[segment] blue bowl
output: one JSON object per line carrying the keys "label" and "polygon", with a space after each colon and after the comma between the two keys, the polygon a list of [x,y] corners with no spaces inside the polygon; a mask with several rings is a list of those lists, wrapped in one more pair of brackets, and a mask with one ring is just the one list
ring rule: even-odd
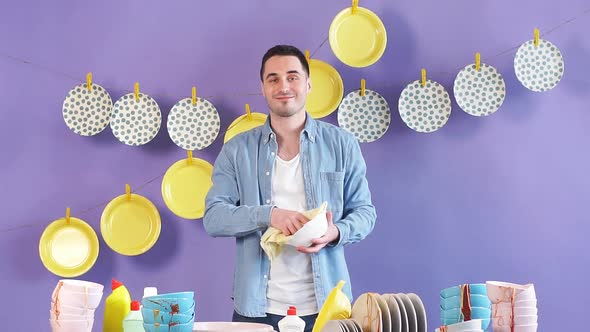
{"label": "blue bowl", "polygon": [[192,321],[185,324],[181,324],[171,325],[164,324],[157,326],[154,324],[150,324],[144,323],[143,326],[145,331],[148,332],[192,332],[193,330],[194,321]]}
{"label": "blue bowl", "polygon": [[[441,317],[441,321],[442,325],[450,325],[455,324],[460,322],[460,321],[453,319],[442,319]],[[490,323],[491,319],[487,318],[489,319],[482,319],[482,329],[483,331],[487,330],[488,327]]]}
{"label": "blue bowl", "polygon": [[153,309],[143,307],[141,311],[143,318],[143,322],[149,324],[159,323],[167,325],[171,323],[175,323],[184,324],[190,321],[194,321],[195,311],[194,313],[194,308],[185,312],[179,313],[172,313],[159,311],[155,314]]}
{"label": "blue bowl", "polygon": [[[459,286],[455,286],[443,289],[440,293],[440,297],[442,298],[446,298],[454,296],[460,296],[461,290],[460,286],[458,285]],[[483,284],[469,284],[470,290],[470,294],[487,295],[486,283]]]}
{"label": "blue bowl", "polygon": [[167,293],[166,293],[145,297],[144,298],[156,299],[161,298],[189,298],[193,299],[194,297],[194,292],[190,291],[185,292]]}
{"label": "blue bowl", "polygon": [[[491,309],[486,308],[471,307],[471,319],[490,319],[491,315]],[[461,318],[461,312],[459,308],[454,308],[441,311],[441,319],[449,319],[457,321]]]}
{"label": "blue bowl", "polygon": [[[471,307],[475,307],[490,308],[491,306],[491,302],[487,296],[488,295],[484,295],[472,294],[470,297],[470,301]],[[440,298],[440,307],[443,309],[461,308],[461,296],[452,296],[454,297]]]}
{"label": "blue bowl", "polygon": [[192,298],[164,298],[154,299],[146,297],[141,301],[143,308],[152,309],[157,309],[162,312],[171,313],[184,313],[192,309],[194,310],[195,302]]}

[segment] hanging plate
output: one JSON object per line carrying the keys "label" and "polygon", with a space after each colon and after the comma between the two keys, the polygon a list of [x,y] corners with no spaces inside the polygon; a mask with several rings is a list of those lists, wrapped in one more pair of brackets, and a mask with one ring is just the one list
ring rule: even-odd
{"label": "hanging plate", "polygon": [[39,252],[42,263],[49,271],[59,276],[69,278],[80,276],[88,271],[95,264],[99,251],[99,245],[97,236],[94,230],[85,222],[79,218],[70,217],[68,222],[65,217],[54,221],[44,230],[40,239],[39,246]]}
{"label": "hanging plate", "polygon": [[184,150],[201,150],[211,145],[218,135],[220,128],[220,118],[218,112],[212,103],[202,98],[197,98],[197,103],[193,106],[191,98],[185,98],[174,105],[169,114],[167,120],[167,127],[169,135],[173,142]]}
{"label": "hanging plate", "polygon": [[315,119],[324,117],[330,114],[337,109],[342,99],[344,91],[344,85],[341,77],[337,70],[328,63],[315,59],[309,59],[311,90],[307,96],[306,107],[307,112]]}
{"label": "hanging plate", "polygon": [[130,256],[142,254],[149,250],[156,242],[159,236],[161,228],[161,221],[159,212],[153,203],[143,196],[130,193],[118,196],[114,199],[106,206],[101,218],[101,233],[107,245],[117,253]]}
{"label": "hanging plate", "polygon": [[135,100],[134,92],[121,97],[114,106],[110,125],[114,135],[118,140],[127,145],[134,146],[144,145],[153,139],[159,131],[162,120],[160,108],[154,99],[147,95],[139,93],[139,100]]}
{"label": "hanging plate", "polygon": [[63,103],[62,112],[63,118],[67,126],[75,133],[84,136],[92,136],[101,132],[109,123],[113,106],[112,99],[106,90],[101,86],[95,83],[91,83],[91,90],[88,90],[88,85],[85,83],[75,87],[69,91]]}
{"label": "hanging plate", "polygon": [[251,114],[251,118],[249,119],[247,114],[240,116],[233,121],[228,128],[225,134],[224,143],[226,143],[232,138],[237,135],[241,133],[260,126],[264,124],[268,115],[262,113],[252,112]]}
{"label": "hanging plate", "polygon": [[333,20],[329,29],[329,40],[331,48],[338,59],[347,65],[360,68],[370,66],[380,59],[384,52],[387,42],[387,34],[382,21],[374,12],[362,7],[357,7],[356,13],[352,14],[352,8],[350,7],[339,12]]}
{"label": "hanging plate", "polygon": [[191,162],[188,158],[177,161],[169,168],[164,176],[161,189],[164,201],[168,208],[175,214],[180,217],[188,219],[196,219],[200,218],[204,215],[205,205],[205,199],[208,192],[212,185],[211,179],[213,171],[213,166],[208,162],[204,160],[192,157]]}
{"label": "hanging plate", "polygon": [[361,96],[360,90],[353,91],[344,98],[338,109],[338,120],[339,126],[355,135],[358,141],[363,143],[372,142],[382,137],[388,129],[391,121],[390,109],[386,100],[378,93],[365,88],[365,95]]}
{"label": "hanging plate", "polygon": [[534,40],[528,41],[521,45],[516,54],[514,61],[514,66],[517,78],[527,89],[537,92],[543,92],[554,88],[559,82],[563,76],[564,72],[564,61],[561,52],[555,45],[548,41],[540,39],[538,47],[534,45]]}

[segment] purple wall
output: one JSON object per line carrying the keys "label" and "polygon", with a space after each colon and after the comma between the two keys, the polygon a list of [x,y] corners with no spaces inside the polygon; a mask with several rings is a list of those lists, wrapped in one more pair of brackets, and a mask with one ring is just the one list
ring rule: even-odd
{"label": "purple wall", "polygon": [[[417,292],[426,303],[430,329],[439,324],[438,291],[459,283],[492,280],[535,283],[539,300],[541,331],[573,331],[582,324],[587,308],[589,254],[586,239],[590,226],[586,204],[590,195],[588,143],[589,101],[590,16],[587,0],[545,1],[415,1],[361,0],[361,4],[379,14],[387,28],[389,44],[383,58],[370,68],[354,69],[339,63],[326,42],[314,56],[335,66],[343,76],[346,93],[356,89],[361,78],[367,79],[367,87],[384,95],[394,111],[390,129],[380,141],[361,145],[368,165],[368,176],[379,217],[374,231],[365,241],[349,247],[347,252],[355,296],[365,292]],[[99,220],[105,203],[124,192],[125,182],[134,188],[164,173],[173,162],[186,156],[169,138],[163,126],[155,140],[145,146],[130,148],[117,141],[108,128],[96,137],[79,137],[66,127],[59,112],[66,93],[92,70],[96,83],[105,86],[115,100],[132,90],[135,81],[158,102],[165,116],[176,101],[189,96],[192,84],[221,111],[222,132],[249,102],[254,111],[268,112],[259,91],[258,64],[265,50],[276,43],[288,43],[314,51],[327,36],[331,19],[351,1],[212,1],[50,1],[3,1],[0,5],[0,150],[1,229],[35,225],[0,233],[1,330],[47,331],[51,291],[59,278],[44,269],[38,255],[38,240],[46,224],[63,216],[67,205],[98,232],[101,249],[96,265],[80,278],[108,284],[112,276],[126,283],[135,299],[140,297],[144,286],[157,285],[161,292],[196,290],[197,320],[230,320],[234,242],[230,239],[212,239],[204,232],[201,221],[181,220],[165,207],[160,192],[160,178],[139,190],[159,207],[163,222],[160,240],[148,253],[135,257],[120,256],[108,248],[100,236]],[[506,80],[508,95],[500,111],[485,119],[464,114],[455,104],[448,124],[435,134],[418,134],[405,127],[397,112],[397,99],[406,83],[419,78],[421,66],[427,68],[428,76],[452,91],[452,82],[459,69],[472,62],[476,51],[482,52],[482,61],[498,68]],[[515,47],[532,38],[533,28],[539,27],[542,33],[575,16],[579,18],[546,36],[560,48],[565,58],[565,77],[554,90],[541,94],[528,91],[517,81],[512,65]],[[223,143],[221,137],[209,148],[194,155],[213,162]],[[101,331],[103,303],[96,314],[95,331]],[[336,122],[335,112],[326,121]]]}

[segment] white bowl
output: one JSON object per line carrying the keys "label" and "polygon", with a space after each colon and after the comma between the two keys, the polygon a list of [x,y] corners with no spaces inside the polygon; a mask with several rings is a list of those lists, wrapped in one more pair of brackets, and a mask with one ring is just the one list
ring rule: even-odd
{"label": "white bowl", "polygon": [[94,311],[85,315],[78,315],[64,314],[60,312],[58,315],[54,310],[50,310],[50,319],[52,320],[56,320],[60,321],[65,320],[83,320],[94,319]]}
{"label": "white bowl", "polygon": [[70,306],[61,304],[57,305],[56,306],[54,302],[51,302],[51,306],[50,311],[54,312],[54,313],[58,312],[61,314],[71,315],[86,316],[94,316],[95,312],[95,310],[93,309],[77,307]]}
{"label": "white bowl", "polygon": [[[512,314],[512,308],[510,303],[502,303],[498,304],[492,304],[492,317],[499,316],[504,316]],[[514,315],[516,316],[537,315],[539,310],[535,307],[522,307],[514,306]]]}
{"label": "white bowl", "polygon": [[269,325],[264,324],[252,323],[228,322],[198,322],[193,324],[193,332],[259,332],[273,332],[273,327]]}
{"label": "white bowl", "polygon": [[488,294],[488,296],[492,303],[510,302],[514,293],[515,301],[523,301],[536,300],[536,296],[535,289],[533,284],[527,284],[523,285],[511,283],[494,281],[486,281],[486,287]]}
{"label": "white bowl", "polygon": [[55,292],[59,289],[60,291],[75,292],[84,293],[86,289],[88,292],[94,294],[99,293],[103,294],[104,286],[101,284],[96,283],[87,281],[71,279],[63,279],[58,281],[53,293],[52,296],[55,296]]}
{"label": "white bowl", "polygon": [[467,321],[449,325],[447,325],[447,332],[462,332],[466,330],[481,330],[482,324],[482,320],[480,319],[475,319],[473,320]]}
{"label": "white bowl", "polygon": [[531,325],[515,325],[514,328],[514,332],[536,332],[537,330],[538,324],[533,324]]}
{"label": "white bowl", "polygon": [[94,294],[90,293],[82,293],[62,291],[61,290],[52,297],[52,305],[57,302],[57,305],[64,305],[83,308],[96,309],[100,302],[102,297],[102,293],[98,293]]}
{"label": "white bowl", "polygon": [[91,332],[94,321],[93,319],[83,320],[68,320],[70,321],[62,320],[57,321],[49,319],[52,332]]}
{"label": "white bowl", "polygon": [[297,246],[309,247],[311,244],[311,240],[319,238],[325,234],[328,228],[327,219],[326,215],[327,203],[325,202],[318,208],[307,212],[307,214],[311,219],[301,228],[294,234],[290,237],[287,243],[292,246],[299,247]]}

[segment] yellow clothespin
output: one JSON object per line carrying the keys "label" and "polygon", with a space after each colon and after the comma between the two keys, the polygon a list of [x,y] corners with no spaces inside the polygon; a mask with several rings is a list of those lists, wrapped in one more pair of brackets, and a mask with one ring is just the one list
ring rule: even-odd
{"label": "yellow clothespin", "polygon": [[361,79],[361,85],[360,94],[361,96],[365,96],[365,93],[366,83],[365,79]]}
{"label": "yellow clothespin", "polygon": [[249,104],[245,104],[245,106],[247,117],[248,120],[252,120],[252,115],[250,110],[250,106]]}
{"label": "yellow clothespin", "polygon": [[193,154],[192,150],[187,150],[187,154],[188,158],[187,157],[187,162],[189,165],[192,164],[193,160]]}
{"label": "yellow clothespin", "polygon": [[358,0],[352,0],[352,13],[353,15],[356,14],[358,6]]}
{"label": "yellow clothespin", "polygon": [[89,72],[86,77],[87,81],[87,88],[90,92],[92,89],[92,74],[93,73]]}
{"label": "yellow clothespin", "polygon": [[421,70],[421,85],[423,88],[426,84],[426,71],[423,67]]}
{"label": "yellow clothespin", "polygon": [[135,96],[136,101],[139,101],[139,82],[136,82],[134,86],[134,90]]}
{"label": "yellow clothespin", "polygon": [[536,48],[539,44],[540,33],[539,29],[535,28],[534,31],[534,44]]}
{"label": "yellow clothespin", "polygon": [[192,105],[196,105],[197,103],[196,88],[194,85],[192,88]]}
{"label": "yellow clothespin", "polygon": [[308,62],[310,61],[310,52],[309,50],[305,50],[305,57]]}
{"label": "yellow clothespin", "polygon": [[68,225],[70,222],[70,212],[71,212],[69,207],[66,208],[66,213],[65,220]]}
{"label": "yellow clothespin", "polygon": [[131,200],[131,189],[129,184],[127,184],[125,185],[126,189],[126,196],[127,200]]}
{"label": "yellow clothespin", "polygon": [[481,67],[481,56],[479,52],[476,52],[475,57],[475,67],[476,71],[480,71]]}

